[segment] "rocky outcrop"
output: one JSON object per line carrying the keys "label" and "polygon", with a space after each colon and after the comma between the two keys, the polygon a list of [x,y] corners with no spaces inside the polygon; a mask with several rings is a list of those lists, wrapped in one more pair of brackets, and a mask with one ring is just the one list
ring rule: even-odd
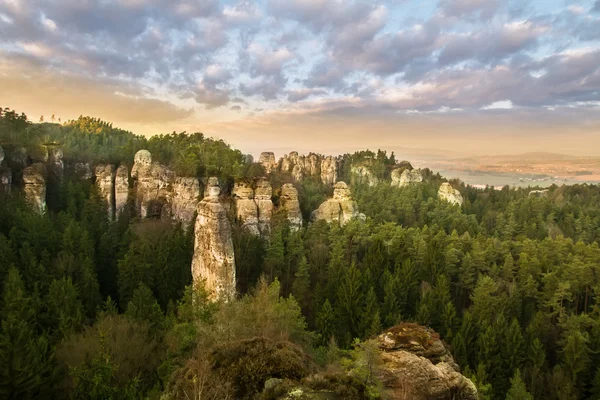
{"label": "rocky outcrop", "polygon": [[27,149],[23,147],[18,147],[10,152],[9,153],[9,158],[11,162],[12,166],[20,170],[26,168],[28,164],[28,158]]}
{"label": "rocky outcrop", "polygon": [[47,153],[48,157],[47,161],[48,169],[50,175],[55,182],[60,182],[64,175],[64,160],[63,162],[64,155],[62,149],[58,147],[54,146],[47,146]]}
{"label": "rocky outcrop", "polygon": [[115,214],[114,203],[114,196],[115,170],[113,164],[108,164],[104,165],[100,165],[96,166],[95,171],[96,180],[95,182],[99,195],[105,201],[108,213],[109,220],[113,219]]}
{"label": "rocky outcrop", "polygon": [[197,208],[200,196],[200,186],[198,178],[188,177],[176,177],[173,183],[171,202],[171,217],[181,222],[186,229],[192,221]]}
{"label": "rocky outcrop", "polygon": [[323,184],[334,185],[337,180],[337,162],[335,158],[331,156],[326,156],[328,157],[323,158],[321,162],[320,170],[321,176],[321,181]]}
{"label": "rocky outcrop", "polygon": [[274,153],[272,152],[264,152],[260,154],[259,161],[258,161],[264,168],[266,173],[270,173],[276,170],[277,166],[277,164]]}
{"label": "rocky outcrop", "polygon": [[42,163],[37,163],[23,169],[23,178],[25,197],[26,201],[29,203],[33,210],[39,214],[44,214],[46,210],[46,186],[47,172],[46,165]]}
{"label": "rocky outcrop", "polygon": [[271,228],[273,209],[273,204],[272,200],[273,190],[269,181],[266,178],[262,178],[257,182],[254,196],[258,211],[258,227],[260,232],[263,237],[269,237],[271,232]]}
{"label": "rocky outcrop", "polygon": [[2,161],[3,162],[5,157],[5,153],[2,147],[0,145],[0,166],[2,165]]}
{"label": "rocky outcrop", "polygon": [[358,211],[357,203],[352,199],[350,190],[345,182],[341,181],[335,184],[333,198],[327,200],[320,205],[318,209],[311,214],[311,221],[324,220],[328,222],[328,223],[337,222],[342,226],[349,222],[352,218],[359,218],[363,217]]}
{"label": "rocky outcrop", "polygon": [[391,399],[438,400],[478,400],[477,390],[474,383],[461,374],[459,368],[437,334],[433,330],[414,324],[405,323],[392,328],[377,337],[377,341],[382,352],[383,367],[378,374]]}
{"label": "rocky outcrop", "polygon": [[136,214],[143,218],[151,216],[159,216],[162,218],[166,218],[170,217],[170,202],[175,175],[170,169],[152,161],[152,156],[150,152],[146,150],[141,150],[136,153],[131,174],[135,182],[135,204]]}
{"label": "rocky outcrop", "polygon": [[126,205],[128,200],[129,190],[129,171],[126,165],[120,165],[117,170],[115,176],[114,186],[115,208],[115,215],[118,216],[124,209]]}
{"label": "rocky outcrop", "polygon": [[352,182],[355,184],[365,184],[372,187],[378,184],[379,180],[372,172],[367,166],[361,165],[351,166]]}
{"label": "rocky outcrop", "polygon": [[445,182],[441,186],[438,192],[438,199],[449,202],[453,204],[461,206],[463,203],[463,198],[461,194],[458,190],[453,188],[449,183]]}
{"label": "rocky outcrop", "polygon": [[221,299],[228,300],[233,298],[235,294],[235,264],[233,243],[231,233],[231,226],[227,216],[227,212],[219,198],[221,190],[219,184],[218,179],[213,177],[208,180],[205,191],[204,198],[198,205],[198,213],[195,226],[195,239],[194,254],[192,264],[192,273],[194,284],[204,282],[205,286],[213,300]]}
{"label": "rocky outcrop", "polygon": [[540,198],[547,197],[549,193],[549,189],[545,189],[541,190],[534,190],[530,191],[528,195],[531,197],[535,197]]}
{"label": "rocky outcrop", "polygon": [[5,156],[4,150],[0,146],[0,191],[7,193],[11,191],[12,177],[12,171],[8,168],[2,166]]}
{"label": "rocky outcrop", "polygon": [[423,177],[421,171],[417,169],[403,169],[399,168],[392,171],[391,176],[392,181],[391,185],[394,187],[404,187],[423,182]]}
{"label": "rocky outcrop", "polygon": [[73,166],[73,174],[77,177],[82,180],[86,180],[88,181],[92,179],[93,175],[92,170],[89,163],[85,163],[79,162]]}
{"label": "rocky outcrop", "polygon": [[297,231],[301,228],[303,224],[303,220],[300,208],[300,205],[298,197],[298,191],[293,184],[288,184],[283,185],[281,189],[280,196],[280,201],[281,207],[285,210],[290,226],[290,231]]}
{"label": "rocky outcrop", "polygon": [[236,209],[236,218],[241,222],[244,229],[251,234],[258,237],[260,234],[258,219],[258,207],[254,199],[254,191],[249,182],[243,181],[239,181],[235,183],[232,193]]}

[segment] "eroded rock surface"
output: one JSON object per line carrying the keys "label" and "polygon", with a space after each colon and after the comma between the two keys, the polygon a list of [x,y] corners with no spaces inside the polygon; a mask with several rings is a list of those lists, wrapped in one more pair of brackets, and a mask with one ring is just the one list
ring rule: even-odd
{"label": "eroded rock surface", "polygon": [[334,185],[337,180],[337,162],[335,158],[331,156],[326,156],[328,157],[323,158],[321,162],[320,172],[321,174],[321,181],[323,184]]}
{"label": "eroded rock surface", "polygon": [[[150,152],[146,150],[141,150],[136,153],[134,160],[134,165],[131,172],[132,177],[135,181],[135,200],[136,214],[143,218],[151,216],[156,216],[165,217],[170,215],[170,204],[175,176],[174,172],[168,168],[152,161],[152,156]],[[165,211],[163,206],[167,206]]]}
{"label": "eroded rock surface", "polygon": [[258,207],[254,199],[254,191],[250,183],[243,180],[241,180],[235,183],[232,193],[236,207],[236,218],[241,221],[244,229],[251,234],[255,236],[260,236],[258,217]]}
{"label": "eroded rock surface", "polygon": [[5,157],[5,153],[2,147],[0,145],[0,165],[1,165]]}
{"label": "eroded rock surface", "polygon": [[365,184],[372,187],[378,184],[379,180],[372,172],[368,166],[362,165],[351,166],[351,170],[352,178],[353,182],[359,184]]}
{"label": "eroded rock surface", "polygon": [[463,204],[463,198],[461,194],[458,190],[453,188],[449,183],[445,182],[441,186],[438,192],[438,198],[441,200],[446,201],[459,206]]}
{"label": "eroded rock surface", "polygon": [[75,176],[82,180],[88,180],[92,179],[93,175],[92,170],[89,163],[77,162],[73,167],[73,172]]}
{"label": "eroded rock surface", "polygon": [[64,160],[63,162],[64,155],[62,149],[58,147],[54,146],[49,146],[47,149],[48,154],[48,158],[47,162],[48,166],[48,170],[52,177],[55,181],[60,182],[64,175]]}
{"label": "eroded rock surface", "polygon": [[[317,177],[322,183],[332,185],[337,181],[338,166],[338,162],[336,158],[331,156],[324,156],[313,153],[306,155],[300,155],[295,150],[282,157],[277,165],[279,171],[285,173],[290,173],[297,182],[308,177]],[[270,159],[265,156],[265,160]],[[270,153],[262,153],[265,154],[272,154]],[[262,154],[260,159],[263,159]],[[270,166],[270,161],[267,162]]]}
{"label": "eroded rock surface", "polygon": [[277,166],[277,164],[274,153],[272,152],[264,152],[260,154],[259,161],[258,161],[264,168],[266,172],[266,173],[270,173],[276,170]]}
{"label": "eroded rock surface", "polygon": [[128,200],[129,190],[129,171],[126,165],[120,165],[117,170],[115,176],[114,191],[115,189],[115,215],[119,215],[124,209],[126,205]]}
{"label": "eroded rock surface", "polygon": [[419,325],[405,323],[392,328],[379,335],[377,339],[379,346],[382,351],[383,367],[379,377],[389,393],[391,399],[440,400],[478,400],[477,390],[473,382],[462,375],[458,366],[440,339],[438,334],[432,330]]}
{"label": "eroded rock surface", "polygon": [[182,222],[183,225],[186,229],[192,221],[198,205],[200,196],[200,184],[198,178],[188,177],[176,177],[173,183],[171,201],[171,217]]}
{"label": "eroded rock surface", "polygon": [[269,237],[271,232],[271,228],[273,209],[273,204],[272,200],[273,190],[269,181],[265,178],[261,178],[257,183],[254,195],[258,210],[258,227],[260,232],[263,237]]}
{"label": "eroded rock surface", "polygon": [[23,169],[23,178],[25,198],[35,212],[42,214],[46,212],[46,186],[47,172],[46,165],[42,163],[37,163]]}
{"label": "eroded rock surface", "polygon": [[392,171],[391,176],[392,181],[391,185],[395,187],[404,187],[423,182],[423,177],[421,171],[417,169],[403,169],[399,168]]}
{"label": "eroded rock surface", "polygon": [[286,211],[287,218],[290,223],[290,229],[293,231],[298,231],[302,226],[303,222],[298,195],[298,191],[293,184],[284,184],[281,189],[280,198],[281,206]]}
{"label": "eroded rock surface", "polygon": [[333,198],[327,200],[320,205],[318,209],[311,214],[311,220],[326,220],[328,223],[337,222],[342,226],[354,218],[362,218],[361,214],[359,213],[357,204],[352,198],[350,190],[345,182],[340,181],[335,184]]}
{"label": "eroded rock surface", "polygon": [[113,164],[96,165],[95,172],[96,179],[95,184],[99,194],[106,204],[109,219],[112,220],[115,214],[114,205],[114,196],[115,170]]}
{"label": "eroded rock surface", "polygon": [[228,300],[235,296],[235,264],[233,243],[231,233],[231,226],[227,216],[227,212],[219,198],[221,189],[217,178],[212,177],[208,180],[205,191],[204,198],[198,205],[198,214],[195,226],[195,239],[194,254],[192,264],[192,275],[195,284],[205,281],[205,286],[213,300],[221,299]]}

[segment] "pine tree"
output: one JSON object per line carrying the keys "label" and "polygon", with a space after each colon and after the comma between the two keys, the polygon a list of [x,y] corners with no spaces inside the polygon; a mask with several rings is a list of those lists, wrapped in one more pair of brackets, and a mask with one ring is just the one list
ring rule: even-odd
{"label": "pine tree", "polygon": [[162,328],[165,318],[161,309],[151,291],[147,286],[142,283],[140,283],[137,289],[133,293],[132,298],[127,307],[126,314],[128,317],[137,322],[148,323],[155,334]]}
{"label": "pine tree", "polygon": [[83,325],[84,319],[84,310],[77,290],[70,278],[65,278],[58,280],[53,280],[50,286],[47,301],[48,312],[54,327],[61,336],[65,336],[77,330]]}
{"label": "pine tree", "polygon": [[594,378],[592,382],[591,393],[589,400],[600,400],[600,366],[596,369]]}
{"label": "pine tree", "polygon": [[298,269],[296,272],[294,282],[292,288],[292,293],[299,303],[305,311],[308,303],[307,295],[309,294],[310,286],[310,278],[309,269],[306,257],[302,256]]}
{"label": "pine tree", "polygon": [[332,305],[327,298],[321,308],[317,314],[316,319],[316,325],[318,333],[321,335],[321,344],[326,345],[335,334],[336,328],[336,317]]}
{"label": "pine tree", "polygon": [[526,389],[525,385],[521,377],[519,368],[517,369],[513,377],[510,381],[511,385],[510,389],[507,394],[506,400],[534,400],[530,393]]}

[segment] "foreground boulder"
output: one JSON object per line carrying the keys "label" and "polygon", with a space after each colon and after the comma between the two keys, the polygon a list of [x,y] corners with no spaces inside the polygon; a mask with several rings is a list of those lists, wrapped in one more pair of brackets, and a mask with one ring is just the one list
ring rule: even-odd
{"label": "foreground boulder", "polygon": [[335,184],[333,198],[327,200],[320,205],[311,215],[311,221],[324,220],[328,222],[328,223],[337,222],[342,226],[349,222],[352,218],[360,218],[365,216],[358,212],[358,205],[352,198],[350,190],[345,182],[341,181]]}
{"label": "foreground boulder", "polygon": [[449,202],[453,204],[461,206],[463,203],[463,198],[461,194],[458,190],[453,188],[448,182],[442,184],[438,192],[438,199]]}
{"label": "foreground boulder", "polygon": [[27,203],[29,203],[33,210],[39,214],[44,214],[46,210],[46,186],[47,172],[46,165],[42,163],[37,163],[23,169],[23,178],[25,197]]}
{"label": "foreground boulder", "polygon": [[377,341],[382,352],[383,367],[379,376],[391,399],[436,400],[477,400],[478,396],[476,388],[472,381],[462,375],[452,356],[440,339],[438,334],[428,328],[414,324],[405,323],[389,329],[377,337]]}
{"label": "foreground boulder", "polygon": [[192,276],[195,284],[204,283],[211,299],[216,300],[220,299],[227,300],[232,299],[235,295],[236,282],[235,277],[235,260],[231,226],[227,216],[227,211],[219,199],[221,190],[217,178],[213,177],[208,180],[205,191],[204,198],[198,205],[197,211],[198,213],[195,226],[195,237],[194,254],[192,262]]}

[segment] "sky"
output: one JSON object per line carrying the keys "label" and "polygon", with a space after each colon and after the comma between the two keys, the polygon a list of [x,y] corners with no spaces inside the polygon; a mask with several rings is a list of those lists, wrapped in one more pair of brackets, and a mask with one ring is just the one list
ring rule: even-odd
{"label": "sky", "polygon": [[529,0],[397,0],[383,1],[329,0],[0,0],[0,106],[25,112],[36,122],[42,114],[48,120],[52,114],[64,121],[82,115],[98,116],[134,133],[150,135],[175,131],[201,132],[224,140],[247,153],[273,151],[279,156],[292,150],[336,154],[359,149],[433,149],[450,154],[511,154],[539,151],[600,157],[600,0]]}

